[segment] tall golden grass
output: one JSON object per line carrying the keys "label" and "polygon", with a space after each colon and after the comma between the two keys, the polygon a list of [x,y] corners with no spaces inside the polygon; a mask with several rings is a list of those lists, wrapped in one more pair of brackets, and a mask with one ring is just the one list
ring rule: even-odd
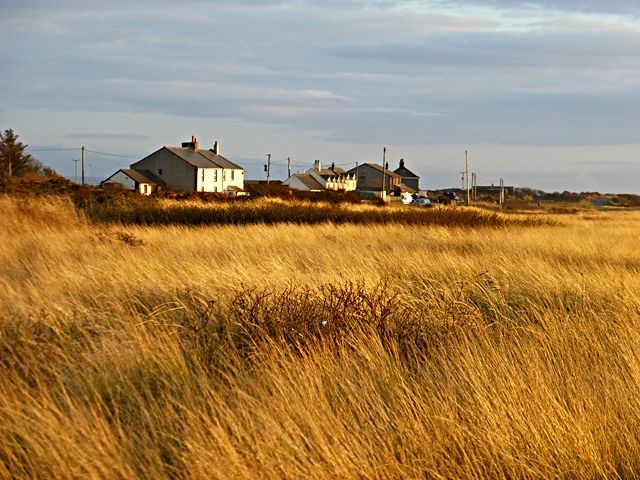
{"label": "tall golden grass", "polygon": [[640,227],[640,213],[587,213],[555,219],[556,224],[479,229],[400,225],[368,225],[130,226],[90,223],[65,199],[40,199],[25,203],[5,196],[0,204],[0,478],[632,478],[640,475],[640,254],[636,245]]}

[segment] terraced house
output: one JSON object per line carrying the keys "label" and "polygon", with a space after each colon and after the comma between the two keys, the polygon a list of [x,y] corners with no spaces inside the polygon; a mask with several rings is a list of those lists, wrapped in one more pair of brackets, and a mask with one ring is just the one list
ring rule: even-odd
{"label": "terraced house", "polygon": [[[181,147],[165,146],[130,166],[129,172],[136,172],[154,182],[149,188],[144,190],[135,183],[134,188],[144,193],[150,193],[159,187],[166,188],[172,190],[190,192],[218,192],[234,195],[244,190],[244,169],[221,155],[219,145],[216,141],[211,149],[200,149],[196,138],[192,137],[191,142],[183,142]],[[111,185],[121,178],[123,173],[130,178],[136,174],[127,174],[123,169],[104,181],[102,185]],[[124,188],[130,188],[130,184],[123,184]]]}

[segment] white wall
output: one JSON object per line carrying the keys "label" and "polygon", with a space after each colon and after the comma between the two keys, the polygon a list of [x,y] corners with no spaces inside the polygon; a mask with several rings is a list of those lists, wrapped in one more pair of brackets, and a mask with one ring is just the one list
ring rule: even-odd
{"label": "white wall", "polygon": [[135,190],[135,181],[121,171],[119,171],[104,181],[107,183],[116,183],[122,185],[123,188],[126,188],[131,190]]}
{"label": "white wall", "polygon": [[234,186],[244,190],[244,171],[241,169],[204,168],[197,168],[197,191],[202,192],[225,192],[229,187]]}

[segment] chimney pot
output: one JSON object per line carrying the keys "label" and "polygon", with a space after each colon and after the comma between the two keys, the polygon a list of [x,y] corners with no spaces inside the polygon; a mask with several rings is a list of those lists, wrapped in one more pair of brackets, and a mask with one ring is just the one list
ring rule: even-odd
{"label": "chimney pot", "polygon": [[218,141],[215,141],[212,150],[215,155],[219,155],[220,153],[220,147]]}

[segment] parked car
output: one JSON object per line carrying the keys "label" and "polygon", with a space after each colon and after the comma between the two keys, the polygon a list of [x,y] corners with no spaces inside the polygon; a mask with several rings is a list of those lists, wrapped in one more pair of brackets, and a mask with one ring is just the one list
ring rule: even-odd
{"label": "parked car", "polygon": [[416,198],[413,202],[414,205],[423,206],[432,204],[431,203],[431,202],[428,198],[422,197]]}

